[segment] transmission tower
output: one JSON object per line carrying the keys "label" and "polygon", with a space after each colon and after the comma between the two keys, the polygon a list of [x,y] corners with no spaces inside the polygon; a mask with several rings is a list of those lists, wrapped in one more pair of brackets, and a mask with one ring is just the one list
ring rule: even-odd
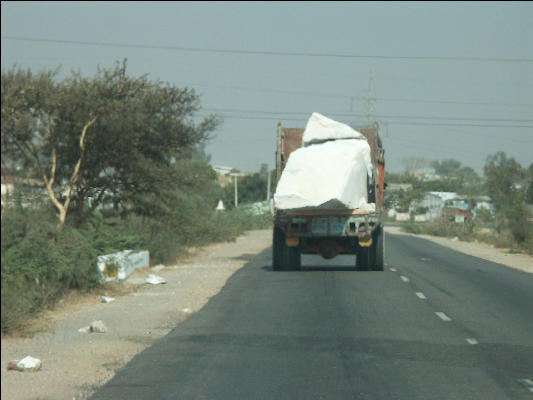
{"label": "transmission tower", "polygon": [[376,101],[376,94],[374,78],[373,71],[370,71],[368,86],[364,96],[366,108],[365,113],[366,121],[369,126],[375,121]]}

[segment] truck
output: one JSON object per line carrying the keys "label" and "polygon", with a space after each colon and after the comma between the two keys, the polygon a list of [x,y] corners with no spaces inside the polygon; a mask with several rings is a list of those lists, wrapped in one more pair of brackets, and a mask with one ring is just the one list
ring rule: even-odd
{"label": "truck", "polygon": [[[384,177],[385,171],[384,149],[379,134],[379,125],[375,122],[371,126],[356,128],[367,140],[370,148],[373,176],[367,179],[368,202],[375,203],[375,211],[342,208],[334,209],[305,208],[284,210],[273,208],[274,217],[272,267],[274,271],[301,270],[301,254],[318,254],[327,260],[339,255],[355,255],[355,269],[359,271],[383,271],[384,267],[383,195],[385,187]],[[285,128],[280,121],[277,127],[277,142],[276,159],[277,181],[279,182],[291,153],[301,147],[304,129],[300,128]]]}

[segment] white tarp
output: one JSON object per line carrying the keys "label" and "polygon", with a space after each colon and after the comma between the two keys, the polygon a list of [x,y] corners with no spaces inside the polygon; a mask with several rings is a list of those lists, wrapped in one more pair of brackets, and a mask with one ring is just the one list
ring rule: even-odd
{"label": "white tarp", "polygon": [[303,134],[303,142],[305,147],[310,144],[323,142],[328,140],[351,139],[366,139],[362,134],[345,124],[335,121],[315,112],[310,116]]}
{"label": "white tarp", "polygon": [[306,146],[298,149],[291,153],[278,184],[274,198],[275,208],[280,209],[295,209],[299,208],[360,209],[371,211],[375,211],[375,203],[368,203],[367,196],[367,177],[372,177],[372,168],[369,144],[364,136],[346,125],[328,119],[314,112],[308,123],[303,135]]}

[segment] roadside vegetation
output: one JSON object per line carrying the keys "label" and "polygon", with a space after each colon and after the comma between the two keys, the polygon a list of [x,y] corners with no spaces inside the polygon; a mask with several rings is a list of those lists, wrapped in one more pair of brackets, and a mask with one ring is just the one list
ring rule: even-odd
{"label": "roadside vegetation", "polygon": [[[192,89],[175,87],[166,83],[127,75],[125,61],[110,69],[100,69],[92,79],[74,72],[61,80],[57,71],[34,72],[17,68],[2,72],[2,120],[1,124],[2,166],[2,182],[14,185],[14,192],[5,191],[2,198],[1,251],[1,331],[7,333],[23,330],[29,320],[73,290],[86,291],[101,286],[96,266],[96,256],[124,250],[149,250],[151,264],[174,262],[186,254],[187,247],[234,239],[246,230],[269,227],[271,223],[270,215],[254,215],[242,207],[225,211],[215,211],[218,201],[224,197],[224,189],[217,184],[217,177],[203,148],[220,122],[215,115],[199,119],[195,113],[201,109],[198,95]],[[247,189],[242,187],[243,196],[248,196]]]}
{"label": "roadside vegetation", "polygon": [[[389,208],[393,207],[402,212],[411,212],[411,220],[401,223],[402,230],[411,233],[457,238],[464,241],[479,241],[501,248],[507,248],[511,252],[521,252],[533,255],[533,162],[526,170],[513,158],[501,152],[488,156],[484,169],[484,176],[480,177],[470,167],[461,167],[461,163],[452,159],[429,163],[434,168],[440,178],[430,181],[424,181],[409,174],[390,174],[388,182],[407,184],[412,186],[411,190],[401,190],[393,194],[389,193],[386,202]],[[427,209],[412,206],[422,199],[425,193],[429,191],[458,193],[469,205],[469,218],[460,223],[444,218],[439,218],[429,222],[414,222],[414,215],[426,213]],[[476,196],[487,195],[491,199],[492,209],[482,208],[476,209]]]}

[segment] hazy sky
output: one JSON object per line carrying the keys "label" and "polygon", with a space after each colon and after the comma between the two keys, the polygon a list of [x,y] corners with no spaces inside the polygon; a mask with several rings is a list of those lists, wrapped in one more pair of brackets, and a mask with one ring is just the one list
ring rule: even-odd
{"label": "hazy sky", "polygon": [[217,113],[225,119],[206,148],[214,165],[232,166],[245,171],[257,171],[263,162],[274,168],[275,135],[278,120],[286,127],[303,127],[312,112],[318,112],[339,121],[360,126],[365,124],[369,113],[379,122],[386,151],[387,168],[397,173],[403,169],[402,158],[424,157],[430,160],[455,158],[481,172],[487,156],[502,150],[527,167],[533,160],[533,2],[455,2],[377,3],[197,2],[1,2],[1,64],[3,69],[17,65],[37,70],[61,68],[61,77],[75,69],[88,76],[95,75],[97,65],[112,67],[117,60],[128,59],[129,75],[144,75],[183,87],[194,87],[201,96],[202,110],[199,115]]}

